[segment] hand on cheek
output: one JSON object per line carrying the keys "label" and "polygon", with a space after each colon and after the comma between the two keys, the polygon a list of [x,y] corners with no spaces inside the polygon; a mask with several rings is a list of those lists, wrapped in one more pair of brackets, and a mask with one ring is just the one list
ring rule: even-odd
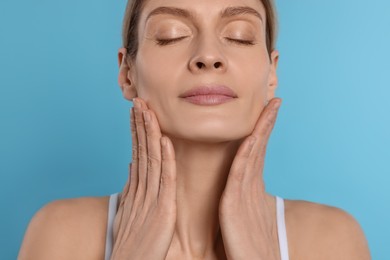
{"label": "hand on cheek", "polygon": [[278,246],[272,239],[272,233],[275,227],[272,227],[273,219],[273,215],[268,206],[266,199],[265,186],[263,180],[263,172],[265,156],[267,144],[277,117],[277,113],[281,103],[281,98],[274,98],[268,104],[262,112],[251,135],[244,140],[238,150],[231,167],[225,189],[221,197],[219,208],[219,214],[220,226],[224,244],[226,255],[229,259],[256,259],[277,260],[276,254]]}
{"label": "hand on cheek", "polygon": [[177,212],[176,207],[176,164],[173,146],[169,138],[162,136],[155,114],[148,109],[145,102],[138,98],[131,112],[132,147],[133,159],[131,165],[131,173],[122,194],[119,207],[114,222],[114,229],[113,233],[114,243],[111,259],[165,259],[174,233]]}

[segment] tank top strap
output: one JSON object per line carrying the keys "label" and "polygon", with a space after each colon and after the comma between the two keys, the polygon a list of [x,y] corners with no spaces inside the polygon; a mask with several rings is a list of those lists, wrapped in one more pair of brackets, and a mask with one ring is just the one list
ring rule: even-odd
{"label": "tank top strap", "polygon": [[109,199],[108,216],[107,226],[106,233],[105,257],[105,260],[110,260],[111,255],[112,251],[113,241],[113,225],[115,217],[117,210],[117,204],[118,200],[119,192],[117,193],[111,194]]}
{"label": "tank top strap", "polygon": [[279,246],[280,250],[281,260],[289,260],[288,247],[287,235],[286,231],[285,218],[285,214],[284,199],[280,197],[276,196],[276,201],[277,221],[277,225],[279,242]]}

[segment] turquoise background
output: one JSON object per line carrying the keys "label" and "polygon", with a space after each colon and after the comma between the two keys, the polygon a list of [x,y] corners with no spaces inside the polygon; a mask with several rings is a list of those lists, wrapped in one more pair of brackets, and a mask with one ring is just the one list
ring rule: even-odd
{"label": "turquoise background", "polygon": [[[121,23],[126,2],[105,0],[63,1],[52,0],[26,1],[1,0],[0,5],[0,199],[1,259],[15,259],[28,223],[35,212],[45,204],[56,199],[86,196],[102,196],[121,191],[127,176],[127,166],[131,159],[131,142],[129,126],[129,109],[132,105],[123,98],[117,83],[117,51],[121,44]],[[347,0],[304,0],[286,1],[278,0],[277,4],[279,13],[280,29],[278,48],[280,52],[278,96],[284,100],[269,144],[266,162],[265,175],[268,192],[287,198],[307,200],[337,206],[351,213],[360,222],[368,239],[373,259],[387,259],[390,254],[389,240],[390,200],[390,151],[390,101],[389,70],[390,52],[390,2],[386,0],[359,1]]]}

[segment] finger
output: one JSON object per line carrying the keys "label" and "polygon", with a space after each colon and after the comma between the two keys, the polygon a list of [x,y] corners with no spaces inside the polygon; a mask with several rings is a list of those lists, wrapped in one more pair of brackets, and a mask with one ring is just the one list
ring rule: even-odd
{"label": "finger", "polygon": [[135,114],[135,110],[133,107],[131,110],[131,123],[132,145],[132,161],[130,169],[130,177],[129,175],[130,183],[129,192],[128,192],[125,200],[132,202],[133,202],[135,197],[138,185],[138,138],[136,129]]}
{"label": "finger", "polygon": [[247,184],[252,182],[254,178],[258,178],[262,176],[263,167],[264,165],[265,147],[275,121],[276,115],[276,110],[275,104],[280,106],[281,98],[275,98],[271,100],[267,106],[262,112],[251,135],[246,138],[239,148],[233,161],[229,175],[228,181],[226,186],[234,190],[239,191]]}
{"label": "finger", "polygon": [[252,134],[257,137],[258,142],[254,146],[254,151],[253,155],[250,160],[254,165],[255,172],[262,174],[264,165],[267,144],[269,140],[270,136],[275,124],[278,110],[279,110],[281,103],[281,98],[273,98],[270,102],[261,116],[258,123],[255,128]]}
{"label": "finger", "polygon": [[252,135],[256,136],[258,140],[258,141],[262,141],[265,139],[263,138],[267,136],[267,133],[271,131],[272,129],[274,118],[276,115],[276,113],[280,106],[282,100],[279,98],[273,98],[263,110],[258,120],[252,133]]}
{"label": "finger", "polygon": [[242,188],[243,184],[243,180],[248,167],[248,162],[253,152],[253,148],[256,141],[256,137],[251,135],[244,140],[240,146],[232,163],[229,174],[225,189],[234,194],[234,193],[239,192]]}
{"label": "finger", "polygon": [[142,112],[145,108],[140,98],[134,99],[135,113],[135,119],[137,136],[138,144],[137,150],[138,154],[138,184],[134,204],[137,208],[140,204],[142,207],[144,200],[146,191],[147,173],[147,151],[146,132]]}
{"label": "finger", "polygon": [[158,200],[158,204],[160,208],[163,212],[161,213],[176,213],[176,181],[177,179],[175,154],[172,143],[168,137],[165,136],[160,139],[161,140],[162,158],[162,169],[160,187]]}
{"label": "finger", "polygon": [[145,110],[144,114],[146,133],[147,144],[148,158],[147,185],[145,203],[156,202],[158,194],[160,180],[161,174],[161,147],[160,140],[161,136],[161,131],[159,126],[155,115],[152,110]]}

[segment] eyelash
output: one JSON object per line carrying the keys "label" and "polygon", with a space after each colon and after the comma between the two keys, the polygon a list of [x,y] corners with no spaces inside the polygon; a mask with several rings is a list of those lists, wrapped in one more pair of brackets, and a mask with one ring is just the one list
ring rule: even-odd
{"label": "eyelash", "polygon": [[253,45],[256,44],[252,41],[242,40],[238,39],[226,38],[227,40],[241,44],[246,45]]}
{"label": "eyelash", "polygon": [[158,45],[168,45],[168,44],[176,42],[182,39],[187,38],[185,37],[179,37],[181,38],[169,39],[157,39],[156,41]]}
{"label": "eyelash", "polygon": [[[178,38],[172,39],[158,39],[156,40],[157,44],[162,46],[170,44],[178,41],[187,37],[184,37],[186,36]],[[227,39],[229,41],[240,44],[245,45],[254,45],[254,43],[253,41],[239,40],[240,39],[224,38]]]}

